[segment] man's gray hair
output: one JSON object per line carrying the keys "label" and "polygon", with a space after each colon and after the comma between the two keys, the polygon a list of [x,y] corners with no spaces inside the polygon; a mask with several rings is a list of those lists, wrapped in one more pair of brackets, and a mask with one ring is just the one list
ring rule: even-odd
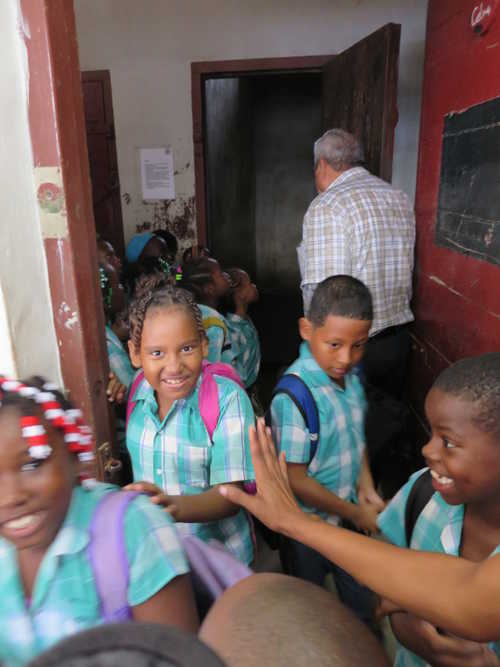
{"label": "man's gray hair", "polygon": [[364,162],[364,151],[360,142],[351,134],[344,130],[335,128],[327,131],[314,143],[314,167],[316,167],[320,159],[324,159],[335,171],[342,171],[361,164]]}

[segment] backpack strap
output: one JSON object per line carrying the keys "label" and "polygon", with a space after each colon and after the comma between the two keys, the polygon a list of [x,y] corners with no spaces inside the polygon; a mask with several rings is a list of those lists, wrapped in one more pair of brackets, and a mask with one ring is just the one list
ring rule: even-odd
{"label": "backpack strap", "polygon": [[[308,386],[298,375],[292,374],[284,374],[278,382],[273,392],[271,400],[277,395],[281,393],[286,394],[293,402],[302,416],[310,434],[310,448],[309,465],[316,454],[320,433],[320,425],[319,414],[316,402]],[[268,421],[270,421],[270,410],[269,417]]]}
{"label": "backpack strap", "polygon": [[406,541],[408,548],[410,545],[414,528],[419,516],[435,492],[432,483],[432,479],[429,469],[417,478],[410,491],[407,500],[405,510],[405,529]]}
{"label": "backpack strap", "polygon": [[90,526],[90,540],[88,548],[88,552],[100,603],[101,613],[106,623],[129,620],[131,616],[128,600],[129,566],[124,533],[124,523],[125,513],[129,504],[138,494],[134,492],[115,491],[106,494],[99,502],[93,513]]}
{"label": "backpack strap", "polygon": [[218,327],[222,329],[224,334],[224,342],[226,341],[227,335],[227,327],[224,321],[220,317],[214,316],[209,316],[202,319],[203,326],[206,332],[210,327]]}
{"label": "backpack strap", "polygon": [[220,416],[220,411],[218,389],[214,375],[222,376],[230,379],[237,383],[240,387],[244,388],[241,378],[231,365],[222,362],[214,363],[203,361],[202,370],[202,380],[199,389],[198,399],[200,415],[211,440]]}
{"label": "backpack strap", "polygon": [[139,386],[144,379],[144,371],[141,369],[136,375],[129,390],[126,411],[126,426],[128,426],[129,420],[132,413],[135,407],[136,403],[134,396]]}

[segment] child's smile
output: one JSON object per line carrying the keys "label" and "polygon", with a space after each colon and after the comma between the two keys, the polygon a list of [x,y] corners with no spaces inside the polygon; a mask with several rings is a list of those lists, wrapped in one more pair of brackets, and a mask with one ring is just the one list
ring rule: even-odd
{"label": "child's smile", "polygon": [[29,453],[29,444],[21,432],[20,421],[21,413],[15,408],[6,408],[0,415],[1,444],[0,449],[0,487],[2,491],[0,498],[0,536],[12,542],[18,550],[28,549],[43,553],[54,539],[66,516],[75,482],[76,466],[72,456],[68,451],[63,435],[44,420],[41,420],[46,431],[53,451],[46,459],[33,459]]}
{"label": "child's smile", "polygon": [[491,433],[487,433],[476,426],[477,407],[474,402],[457,397],[435,388],[429,392],[426,401],[426,411],[432,431],[431,440],[422,448],[422,453],[431,471],[433,486],[449,504],[489,504],[500,501],[500,470],[499,443]]}
{"label": "child's smile", "polygon": [[206,350],[206,342],[200,339],[200,335],[193,317],[183,307],[173,306],[167,309],[156,309],[147,313],[142,332],[140,352],[136,351],[130,342],[129,347],[132,360],[136,367],[142,366],[146,379],[155,391],[160,410],[160,416],[164,417],[174,402],[189,395],[195,387],[202,368],[202,363]]}

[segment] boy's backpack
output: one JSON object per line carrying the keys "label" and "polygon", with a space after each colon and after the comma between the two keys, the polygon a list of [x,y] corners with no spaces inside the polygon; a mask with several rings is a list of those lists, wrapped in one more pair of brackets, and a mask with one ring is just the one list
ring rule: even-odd
{"label": "boy's backpack", "polygon": [[[93,513],[90,528],[89,556],[100,603],[101,613],[106,623],[130,620],[131,610],[128,601],[129,567],[124,532],[125,513],[130,502],[139,494],[134,492],[115,491],[106,494],[100,501]],[[221,544],[214,540],[208,543],[203,542],[193,535],[181,536],[182,544],[191,568],[192,582],[196,597],[213,601],[219,597],[225,589],[252,574],[250,569],[231,555]]]}
{"label": "boy's backpack", "polygon": [[[279,380],[272,394],[271,401],[277,395],[281,393],[286,394],[293,402],[302,416],[310,434],[310,452],[308,464],[310,464],[316,453],[320,435],[320,425],[319,414],[316,402],[308,386],[298,375],[292,374],[283,374]],[[271,423],[271,414],[270,407],[266,414],[266,422],[270,427]]]}
{"label": "boy's backpack", "polygon": [[435,492],[432,484],[432,480],[429,468],[428,470],[418,477],[411,489],[407,499],[405,510],[405,533],[407,546],[410,546],[413,531],[417,520],[423,510],[428,503]]}
{"label": "boy's backpack", "polygon": [[[244,388],[241,379],[235,370],[229,364],[221,363],[211,363],[203,360],[202,371],[202,379],[199,391],[199,407],[200,415],[211,440],[217,424],[220,414],[220,410],[218,396],[218,389],[213,376],[216,375],[227,377],[237,383],[240,387]],[[126,416],[127,427],[131,415],[136,405],[136,401],[132,400],[139,386],[144,379],[144,372],[141,370],[135,377],[130,389],[127,405]]]}
{"label": "boy's backpack", "polygon": [[202,323],[206,333],[210,328],[215,327],[222,329],[224,335],[223,340],[223,345],[221,351],[222,353],[231,349],[231,342],[228,336],[227,326],[224,320],[220,316],[213,315],[203,318]]}

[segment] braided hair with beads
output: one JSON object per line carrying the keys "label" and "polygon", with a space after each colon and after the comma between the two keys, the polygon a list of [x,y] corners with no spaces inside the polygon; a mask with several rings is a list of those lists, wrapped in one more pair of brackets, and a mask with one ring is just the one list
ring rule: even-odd
{"label": "braided hair with beads", "polygon": [[39,417],[40,411],[49,423],[64,434],[64,440],[68,446],[69,451],[76,453],[81,462],[91,462],[94,458],[94,440],[90,429],[83,421],[83,416],[80,410],[74,408],[58,389],[55,385],[45,382],[43,378],[33,377],[26,381],[20,381],[0,375],[0,408],[16,407],[21,412],[20,423],[22,436],[28,441],[30,456],[35,459],[44,459],[49,457],[52,451],[45,429]]}
{"label": "braided hair with beads", "polygon": [[184,289],[167,284],[161,275],[151,275],[142,277],[137,284],[134,298],[130,305],[129,311],[130,331],[130,338],[134,347],[138,351],[141,346],[142,333],[145,319],[148,311],[155,309],[182,308],[191,315],[196,325],[197,330],[202,340],[206,337],[201,312],[191,293]]}

